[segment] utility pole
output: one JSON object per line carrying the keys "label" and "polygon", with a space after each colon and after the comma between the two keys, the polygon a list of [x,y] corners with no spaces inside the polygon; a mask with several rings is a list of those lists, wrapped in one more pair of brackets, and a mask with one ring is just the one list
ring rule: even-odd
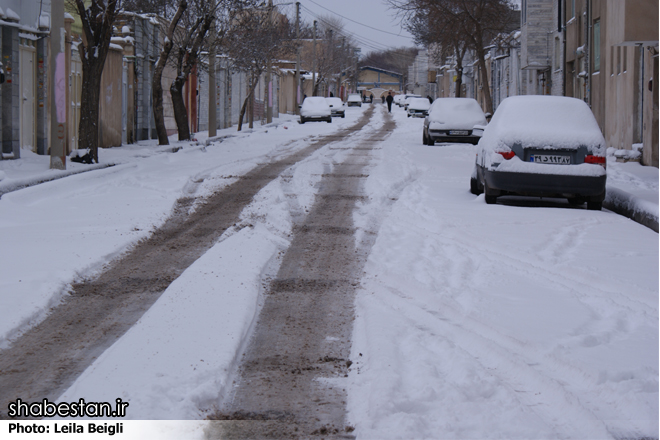
{"label": "utility pole", "polygon": [[51,4],[51,21],[50,50],[51,58],[50,81],[53,90],[50,108],[51,129],[50,134],[50,169],[66,170],[66,154],[64,150],[66,133],[66,109],[65,40],[66,32],[64,26],[64,0],[53,0]]}
{"label": "utility pole", "polygon": [[[266,93],[267,97],[266,108],[266,123],[272,123],[273,104],[272,93],[272,84],[271,77],[272,61],[269,55],[267,62],[266,71]],[[268,21],[269,25],[272,25],[272,16],[273,4],[272,0],[268,0]]]}
{"label": "utility pole", "polygon": [[337,88],[338,94],[341,99],[344,99],[344,95],[343,97],[341,91],[342,73],[342,61],[344,57],[345,53],[345,37],[342,37],[342,47],[339,59],[339,73],[337,81]]}
{"label": "utility pole", "polygon": [[208,137],[214,137],[217,135],[217,115],[216,111],[217,101],[216,70],[216,49],[215,44],[216,40],[215,35],[215,22],[213,22],[210,32],[209,68],[209,83],[208,87],[209,89],[208,102],[209,106],[208,117]]}
{"label": "utility pole", "polygon": [[312,92],[312,96],[316,96],[315,92],[316,90],[316,62],[317,64],[316,55],[316,38],[317,22],[318,21],[314,20],[313,25],[313,63]]}
{"label": "utility pole", "polygon": [[[333,30],[329,28],[330,40],[330,47],[331,65],[332,67],[328,70],[330,71],[334,68],[335,56],[335,50],[333,36]],[[330,82],[328,79],[328,94],[330,91]]]}
{"label": "utility pole", "polygon": [[300,10],[300,2],[296,2],[296,19],[295,23],[296,28],[297,50],[297,60],[296,65],[295,86],[294,90],[295,96],[295,114],[298,115],[300,114],[299,106],[301,102],[300,77],[300,28],[299,24]]}

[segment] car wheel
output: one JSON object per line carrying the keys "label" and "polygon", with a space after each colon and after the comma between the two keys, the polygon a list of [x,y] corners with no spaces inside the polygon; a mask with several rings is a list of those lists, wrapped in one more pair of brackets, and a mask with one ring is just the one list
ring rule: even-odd
{"label": "car wheel", "polygon": [[341,118],[344,118],[345,116],[344,112],[343,114],[342,112]]}
{"label": "car wheel", "polygon": [[480,195],[482,192],[478,181],[477,178],[471,178],[470,181],[470,192],[475,195]]}
{"label": "car wheel", "polygon": [[590,210],[598,210],[598,211],[602,209],[602,201],[587,201],[587,209]]}
{"label": "car wheel", "polygon": [[306,122],[305,119],[306,118],[301,117],[300,123],[303,124]]}
{"label": "car wheel", "polygon": [[423,145],[428,145],[428,139],[426,135],[426,133],[427,132],[423,131],[423,140],[422,138]]}
{"label": "car wheel", "polygon": [[427,136],[427,145],[432,146],[436,145],[435,144],[435,140],[429,136],[428,138]]}
{"label": "car wheel", "polygon": [[327,123],[331,123],[332,121],[331,117],[330,119],[329,117],[326,121]]}
{"label": "car wheel", "polygon": [[488,186],[487,182],[484,182],[484,188],[485,200],[487,204],[495,204],[497,200],[497,196],[492,194],[491,190]]}

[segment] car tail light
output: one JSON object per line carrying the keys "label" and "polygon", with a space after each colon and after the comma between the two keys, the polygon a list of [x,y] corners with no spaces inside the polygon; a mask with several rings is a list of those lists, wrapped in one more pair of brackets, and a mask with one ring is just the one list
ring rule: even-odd
{"label": "car tail light", "polygon": [[585,163],[596,164],[603,166],[605,169],[606,165],[606,157],[602,156],[590,155],[586,155],[584,161]]}
{"label": "car tail light", "polygon": [[503,159],[508,159],[506,160],[512,159],[515,155],[516,154],[512,151],[507,151],[509,152],[497,152],[505,158]]}

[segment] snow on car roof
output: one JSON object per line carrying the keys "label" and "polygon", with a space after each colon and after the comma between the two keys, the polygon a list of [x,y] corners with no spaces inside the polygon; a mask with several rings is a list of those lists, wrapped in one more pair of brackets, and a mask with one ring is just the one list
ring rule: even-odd
{"label": "snow on car roof", "polygon": [[329,109],[329,105],[328,103],[324,97],[307,97],[303,102],[303,107],[306,108],[312,109],[313,108],[323,108],[328,107]]}
{"label": "snow on car roof", "polygon": [[477,101],[471,98],[438,98],[433,103],[429,111],[429,121],[456,129],[471,129],[475,125],[486,125],[487,121],[483,112]]}
{"label": "snow on car roof", "polygon": [[531,145],[549,149],[568,148],[576,148],[583,145],[595,148],[594,152],[605,154],[605,142],[598,125],[589,106],[579,99],[559,96],[516,96],[507,98],[500,104],[485,131],[480,143],[487,148],[510,147],[518,142],[526,146]]}
{"label": "snow on car roof", "polygon": [[431,105],[428,99],[426,98],[415,98],[410,101],[409,105],[409,109],[411,108],[424,110],[429,109]]}

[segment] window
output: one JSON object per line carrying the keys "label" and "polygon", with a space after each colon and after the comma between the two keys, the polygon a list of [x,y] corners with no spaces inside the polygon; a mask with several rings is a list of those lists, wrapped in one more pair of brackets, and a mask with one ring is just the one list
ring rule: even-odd
{"label": "window", "polygon": [[623,68],[623,73],[626,73],[627,71],[627,47],[623,46],[625,47],[622,47],[623,55],[623,65],[622,70]]}
{"label": "window", "polygon": [[526,0],[522,0],[521,5],[521,11],[522,23],[523,25],[526,24],[526,18],[527,2]]}
{"label": "window", "polygon": [[553,66],[555,71],[560,70],[561,66],[561,44],[560,39],[561,38],[557,37],[555,39],[554,64]]}
{"label": "window", "polygon": [[593,68],[594,72],[600,72],[601,56],[601,43],[600,20],[596,20],[593,26],[593,55],[594,53],[593,62],[594,63]]}
{"label": "window", "polygon": [[620,74],[621,72],[621,46],[617,46],[617,74]]}
{"label": "window", "polygon": [[570,0],[570,18],[574,18],[575,16],[575,0]]}
{"label": "window", "polygon": [[614,46],[610,46],[611,50],[609,51],[611,52],[610,57],[610,68],[611,76],[614,76],[615,72],[615,57]]}

